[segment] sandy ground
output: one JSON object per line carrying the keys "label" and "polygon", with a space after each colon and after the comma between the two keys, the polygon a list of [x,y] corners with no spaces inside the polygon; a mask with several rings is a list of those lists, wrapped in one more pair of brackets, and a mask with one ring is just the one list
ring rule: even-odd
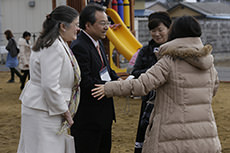
{"label": "sandy ground", "polygon": [[[20,88],[19,80],[16,80],[16,83],[10,84],[6,83],[10,76],[9,72],[0,72],[0,153],[16,153],[20,132],[20,102],[18,99],[20,93],[19,86]],[[141,100],[135,100],[123,97],[115,97],[115,103],[117,122],[113,124],[112,149],[111,153],[133,153],[137,126],[140,108]],[[213,108],[215,115],[218,128],[219,135],[222,145],[223,153],[230,153],[230,110],[230,99],[229,95],[230,91],[230,83],[221,83],[217,94],[213,101]]]}

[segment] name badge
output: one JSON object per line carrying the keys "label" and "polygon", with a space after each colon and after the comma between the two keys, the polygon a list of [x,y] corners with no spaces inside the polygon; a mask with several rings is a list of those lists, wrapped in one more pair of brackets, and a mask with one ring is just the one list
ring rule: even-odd
{"label": "name badge", "polygon": [[153,50],[154,54],[155,53],[159,51],[159,47],[155,47]]}
{"label": "name badge", "polygon": [[104,67],[99,73],[102,81],[111,81],[111,79],[107,69],[107,67]]}

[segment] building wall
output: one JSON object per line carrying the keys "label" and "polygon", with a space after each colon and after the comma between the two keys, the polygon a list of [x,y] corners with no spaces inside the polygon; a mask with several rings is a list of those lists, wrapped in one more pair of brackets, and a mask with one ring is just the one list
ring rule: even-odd
{"label": "building wall", "polygon": [[226,52],[230,53],[230,27],[230,20],[210,19],[206,19],[202,20],[198,20],[201,25],[202,29],[202,41],[207,44],[211,44],[213,47],[213,52],[216,53],[226,53]]}
{"label": "building wall", "polygon": [[[6,44],[6,41],[4,36],[3,35],[4,31],[8,29],[12,30],[13,33],[16,39],[16,40],[20,37],[21,37],[22,33],[26,30],[32,33],[33,34],[38,35],[42,28],[42,24],[45,19],[45,16],[52,11],[52,0],[0,0],[0,9],[1,21],[0,42],[0,46]],[[30,2],[28,1],[32,1],[36,2],[34,7],[30,7],[28,3]]]}
{"label": "building wall", "polygon": [[[221,53],[230,53],[230,27],[230,20],[210,19],[200,19],[198,20],[201,26],[202,30],[202,34],[201,38],[204,44],[211,44],[213,48],[213,52],[214,54]],[[144,45],[147,45],[149,40],[151,40],[151,37],[149,33],[148,26],[147,27],[148,22],[147,18],[135,18],[135,23],[137,28],[136,36],[140,43]]]}
{"label": "building wall", "polygon": [[151,36],[148,29],[148,19],[147,17],[143,18],[138,18],[136,17],[135,19],[136,35],[137,40],[143,45],[147,45],[149,41],[150,39],[151,41]]}
{"label": "building wall", "polygon": [[139,0],[135,0],[134,10],[135,9],[145,9],[145,1]]}

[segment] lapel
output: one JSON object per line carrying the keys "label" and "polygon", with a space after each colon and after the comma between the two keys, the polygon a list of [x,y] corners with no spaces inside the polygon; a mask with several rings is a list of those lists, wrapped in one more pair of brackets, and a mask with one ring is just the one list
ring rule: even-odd
{"label": "lapel", "polygon": [[74,72],[75,80],[74,85],[78,85],[81,79],[80,76],[80,69],[78,63],[71,50],[67,45],[67,42],[66,44],[60,36],[59,35],[59,39],[58,37],[60,43],[61,43],[65,50],[67,55],[68,56]]}
{"label": "lapel", "polygon": [[[93,58],[95,58],[97,63],[101,64],[99,65],[102,66],[102,64],[100,56],[98,53],[98,51],[91,39],[83,32],[82,31],[79,33],[79,37],[80,37],[84,38],[82,39],[86,41],[86,45],[89,46],[91,52],[93,56]],[[104,64],[105,67],[107,64],[105,57],[104,47],[103,49],[101,41],[98,41],[100,46],[100,49]]]}

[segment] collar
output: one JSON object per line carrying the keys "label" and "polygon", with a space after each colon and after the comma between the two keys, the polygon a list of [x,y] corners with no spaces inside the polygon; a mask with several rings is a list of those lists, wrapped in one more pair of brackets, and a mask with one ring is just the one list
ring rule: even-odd
{"label": "collar", "polygon": [[60,35],[58,38],[65,48],[69,48],[68,43],[67,45],[67,41],[66,43]]}
{"label": "collar", "polygon": [[98,46],[99,42],[94,40],[86,31],[82,30],[82,32],[83,32],[90,38],[96,48]]}

